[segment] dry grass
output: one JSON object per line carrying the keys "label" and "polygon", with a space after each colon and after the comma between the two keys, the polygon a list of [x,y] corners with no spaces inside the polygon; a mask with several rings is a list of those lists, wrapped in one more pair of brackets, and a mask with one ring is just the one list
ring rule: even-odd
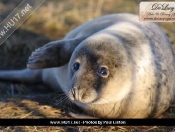
{"label": "dry grass", "polygon": [[[78,0],[46,0],[44,4],[34,13],[32,15],[26,22],[5,41],[4,44],[0,45],[0,69],[21,69],[26,67],[26,61],[32,50],[43,45],[52,40],[62,39],[66,34],[68,32],[77,26],[96,17],[98,17],[107,14],[123,12],[128,12],[138,14],[140,0],[135,0],[131,1],[125,0],[96,0],[98,1],[90,0],[86,1]],[[48,93],[50,94],[42,93],[41,95],[41,90],[38,92],[35,90],[37,86],[27,86],[23,84],[2,83],[1,81],[0,86],[0,118],[21,118],[19,119],[28,118],[70,118],[67,113],[67,112],[71,111],[76,112],[81,112],[77,107],[70,105],[70,103],[64,100],[64,96],[60,93]],[[70,131],[75,132],[79,131],[88,132],[102,132],[104,131],[109,132],[113,131],[122,132],[139,132],[146,131],[144,132],[170,131],[174,131],[174,127],[156,126],[149,127],[145,126],[136,127],[130,126],[125,127],[117,126],[90,126],[78,127],[80,126],[72,127],[69,126],[65,127],[54,127],[18,126],[10,126],[8,127],[0,127],[0,132],[29,132],[33,131],[42,132],[59,132]],[[3,20],[10,12],[15,6],[19,4],[21,0],[2,0],[0,3],[0,20]],[[175,23],[158,23],[167,34],[174,48],[175,40],[174,34],[175,32]],[[174,102],[166,113],[165,112],[166,117],[173,118],[175,113],[174,106]],[[66,103],[68,105],[62,105]]]}

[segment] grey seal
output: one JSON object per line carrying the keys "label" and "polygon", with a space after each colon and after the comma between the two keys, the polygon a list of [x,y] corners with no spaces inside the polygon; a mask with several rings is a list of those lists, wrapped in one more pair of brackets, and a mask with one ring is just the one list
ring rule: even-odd
{"label": "grey seal", "polygon": [[124,13],[101,16],[100,17],[81,25],[73,30],[62,40],[51,42],[44,46],[35,50],[29,58],[27,66],[29,69],[10,71],[0,71],[0,80],[9,80],[22,81],[28,83],[43,83],[50,86],[50,88],[56,91],[60,89],[64,92],[71,101],[83,109],[93,117],[102,118],[147,118],[156,117],[163,113],[170,105],[174,97],[175,82],[174,80],[175,72],[174,55],[171,44],[165,34],[156,24],[149,22],[140,22],[138,16],[136,15]]}

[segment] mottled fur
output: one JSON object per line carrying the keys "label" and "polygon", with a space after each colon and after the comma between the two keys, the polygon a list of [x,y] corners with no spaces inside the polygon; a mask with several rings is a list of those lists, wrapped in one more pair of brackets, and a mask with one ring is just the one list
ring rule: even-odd
{"label": "mottled fur", "polygon": [[[71,31],[64,39],[49,43],[45,46],[38,49],[30,56],[28,63],[28,67],[32,69],[42,69],[40,70],[31,70],[27,69],[22,71],[12,71],[0,71],[0,79],[7,80],[22,80],[25,76],[25,82],[31,83],[32,82],[36,83],[41,81],[45,84],[49,85],[52,89],[56,91],[60,88],[69,97],[72,102],[81,107],[91,115],[95,117],[104,118],[142,118],[155,117],[161,114],[168,108],[174,97],[175,82],[174,79],[175,73],[174,54],[170,43],[167,37],[161,29],[155,23],[140,22],[138,16],[130,14],[114,14],[98,18],[84,24]],[[110,74],[105,78],[96,73],[100,67],[106,67]],[[79,70],[75,72],[71,69],[75,62],[79,62],[80,66]],[[14,72],[15,76],[9,76]],[[27,75],[26,77],[26,72],[31,72]],[[72,95],[76,92],[76,96]]]}

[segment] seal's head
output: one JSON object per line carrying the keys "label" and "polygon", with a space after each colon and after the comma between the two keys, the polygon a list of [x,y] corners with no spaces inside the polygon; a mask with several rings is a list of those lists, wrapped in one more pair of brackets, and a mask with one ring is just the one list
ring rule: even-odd
{"label": "seal's head", "polygon": [[129,91],[128,85],[131,85],[132,72],[132,68],[129,64],[129,55],[127,52],[123,52],[125,48],[115,36],[111,35],[103,34],[99,34],[89,38],[84,41],[76,48],[71,57],[68,68],[68,74],[70,86],[67,90],[67,95],[72,101],[82,107],[85,104],[104,104],[114,102],[123,98]]}

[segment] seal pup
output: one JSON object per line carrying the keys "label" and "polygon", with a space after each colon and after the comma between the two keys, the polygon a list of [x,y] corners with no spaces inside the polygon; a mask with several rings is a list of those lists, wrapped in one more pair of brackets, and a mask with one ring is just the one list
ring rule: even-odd
{"label": "seal pup", "polygon": [[0,79],[5,80],[22,81],[28,83],[43,83],[50,86],[53,90],[57,91],[60,89],[64,92],[71,101],[83,109],[93,117],[102,118],[147,118],[159,116],[161,114],[167,109],[174,98],[175,81],[174,80],[175,73],[174,54],[170,42],[165,34],[156,24],[149,22],[140,22],[138,16],[132,14],[123,13],[117,14],[107,15],[93,20],[81,25],[73,30],[62,40],[51,42],[44,46],[35,50],[29,58],[27,66],[30,69],[11,71],[0,71]]}

